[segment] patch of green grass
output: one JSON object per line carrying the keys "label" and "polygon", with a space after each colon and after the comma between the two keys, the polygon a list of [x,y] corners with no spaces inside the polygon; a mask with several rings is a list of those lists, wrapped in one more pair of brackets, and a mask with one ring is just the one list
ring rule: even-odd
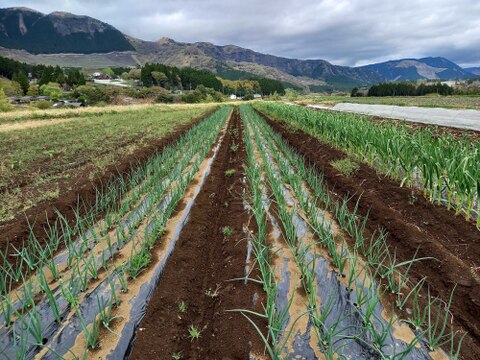
{"label": "patch of green grass", "polygon": [[338,171],[342,173],[344,175],[348,177],[354,174],[358,171],[359,167],[359,164],[349,158],[344,158],[344,159],[333,161],[330,162],[330,165]]}

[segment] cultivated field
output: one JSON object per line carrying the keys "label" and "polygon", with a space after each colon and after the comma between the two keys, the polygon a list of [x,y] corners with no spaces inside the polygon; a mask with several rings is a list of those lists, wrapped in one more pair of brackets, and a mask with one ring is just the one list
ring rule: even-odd
{"label": "cultivated field", "polygon": [[105,172],[110,172],[122,164],[127,157],[140,156],[139,150],[153,144],[160,138],[172,132],[176,126],[181,126],[209,111],[213,110],[214,106],[180,107],[133,106],[135,107],[92,108],[77,110],[44,111],[22,112],[2,114],[0,118],[0,194],[0,223],[10,220],[42,202],[58,199],[63,193],[98,177],[103,177]]}
{"label": "cultivated field", "polygon": [[[480,289],[479,204],[480,154],[477,138],[384,122],[359,121],[357,117],[268,102],[237,105],[140,107],[126,110],[96,109],[84,113],[5,119],[0,125],[1,152],[6,154],[2,204],[12,219],[3,225],[0,276],[0,357],[8,359],[173,359],[457,359],[480,358],[480,332],[478,324]],[[21,189],[43,189],[37,177],[50,179],[47,188],[60,184],[55,199],[44,198],[27,210],[27,220],[15,216],[25,199],[9,190],[22,180]],[[72,179],[83,178],[81,189]]]}
{"label": "cultivated field", "polygon": [[299,101],[299,103],[323,104],[332,105],[345,102],[349,103],[372,104],[392,105],[403,106],[437,107],[443,108],[466,109],[473,109],[480,110],[480,96],[465,96],[424,96],[402,97],[356,97],[334,96],[315,96]]}

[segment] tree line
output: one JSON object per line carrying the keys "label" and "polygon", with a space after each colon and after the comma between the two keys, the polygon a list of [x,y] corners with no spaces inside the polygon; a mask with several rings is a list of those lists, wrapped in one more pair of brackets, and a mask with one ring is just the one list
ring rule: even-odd
{"label": "tree line", "polygon": [[218,80],[214,74],[204,70],[196,70],[188,68],[182,69],[161,64],[152,64],[146,63],[141,70],[141,80],[144,86],[148,87],[155,86],[159,86],[171,90],[181,89],[184,90],[194,90],[200,85],[219,91],[222,89],[222,83]]}
{"label": "tree line", "polygon": [[283,84],[279,81],[271,79],[253,77],[247,80],[224,80],[219,78],[211,72],[206,70],[197,70],[189,68],[180,69],[162,64],[152,64],[146,63],[141,70],[141,80],[144,86],[150,87],[153,86],[159,86],[171,90],[181,89],[182,90],[195,90],[199,85],[227,94],[235,94],[240,96],[244,96],[255,93],[260,93],[263,95],[270,95],[276,93],[284,96],[285,90]]}
{"label": "tree line", "polygon": [[[445,84],[441,84],[440,82],[433,84],[420,84],[418,87],[411,83],[403,82],[392,82],[388,83],[383,83],[371,86],[368,91],[367,96],[371,97],[398,96],[422,96],[428,94],[436,93],[440,95],[451,95],[455,92],[453,88]],[[358,96],[358,89],[352,89],[352,96]]]}
{"label": "tree line", "polygon": [[28,93],[30,85],[30,79],[36,79],[39,86],[46,85],[53,82],[62,85],[67,85],[72,87],[86,84],[85,76],[81,73],[79,69],[69,69],[63,70],[60,66],[36,65],[31,65],[14,60],[2,57],[0,57],[0,75],[19,84],[24,94]]}

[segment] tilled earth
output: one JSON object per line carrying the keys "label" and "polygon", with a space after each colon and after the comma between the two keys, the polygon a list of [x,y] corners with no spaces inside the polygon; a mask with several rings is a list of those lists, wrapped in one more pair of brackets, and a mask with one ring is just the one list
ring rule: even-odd
{"label": "tilled earth", "polygon": [[[312,165],[322,173],[328,186],[337,197],[349,197],[351,211],[360,197],[358,213],[363,216],[368,215],[367,232],[371,234],[381,228],[388,232],[387,242],[396,253],[399,262],[413,259],[418,249],[417,257],[432,257],[436,260],[425,260],[414,263],[410,275],[412,279],[418,281],[425,276],[432,295],[437,296],[446,301],[456,284],[452,307],[453,323],[455,328],[468,332],[462,346],[463,350],[461,355],[463,359],[480,359],[480,351],[480,233],[473,223],[465,221],[463,217],[457,216],[445,207],[435,205],[427,201],[419,191],[401,187],[399,183],[380,175],[373,168],[361,163],[359,170],[348,178],[329,165],[333,161],[345,158],[346,154],[299,130],[293,130],[282,121],[269,119],[264,116],[269,125],[276,131],[305,158],[306,162]],[[421,301],[425,302],[427,286],[424,286],[425,293]]]}
{"label": "tilled earth", "polygon": [[[156,291],[148,305],[147,312],[137,331],[130,359],[171,359],[173,353],[181,353],[182,359],[248,359],[250,353],[262,353],[264,348],[258,334],[250,323],[238,312],[227,312],[233,309],[245,309],[262,312],[263,291],[258,284],[230,280],[243,277],[247,250],[246,236],[244,229],[249,224],[249,216],[244,208],[242,198],[244,185],[243,180],[243,165],[245,158],[241,120],[236,109],[231,119],[217,156],[212,165],[211,171],[191,210],[189,218],[176,243],[175,248],[164,269]],[[201,331],[199,339],[190,339],[188,330],[192,325]],[[187,307],[184,312],[179,312],[179,305],[183,301]],[[266,324],[258,321],[259,328],[265,328]],[[232,228],[232,233],[224,232],[225,227]],[[227,170],[234,170],[233,174],[227,175]],[[237,151],[232,150],[238,145]]]}

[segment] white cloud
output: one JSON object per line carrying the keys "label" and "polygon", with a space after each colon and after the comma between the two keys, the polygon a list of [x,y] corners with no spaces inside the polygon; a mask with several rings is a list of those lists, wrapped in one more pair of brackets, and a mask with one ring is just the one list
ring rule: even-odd
{"label": "white cloud", "polygon": [[147,40],[156,40],[163,36],[186,42],[209,41],[219,44],[233,44],[276,55],[299,58],[320,58],[342,65],[359,65],[381,60],[403,57],[444,56],[461,64],[480,64],[480,23],[477,18],[480,13],[480,2],[472,0],[404,0],[400,2],[391,0],[265,0],[261,1],[255,0],[164,0],[160,1],[148,0],[51,0],[23,1],[3,0],[2,6],[27,6],[45,12],[60,10],[92,16],[115,26],[125,33]]}

